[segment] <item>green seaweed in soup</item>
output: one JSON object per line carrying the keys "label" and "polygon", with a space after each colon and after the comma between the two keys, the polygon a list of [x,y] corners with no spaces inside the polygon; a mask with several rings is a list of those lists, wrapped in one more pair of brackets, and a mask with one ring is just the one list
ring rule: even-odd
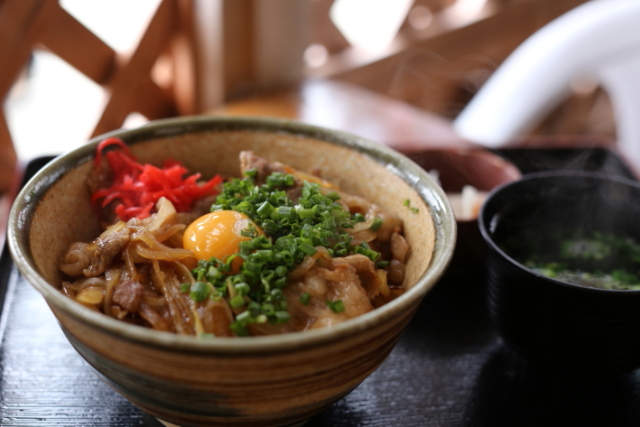
{"label": "green seaweed in soup", "polygon": [[524,265],[538,273],[553,279],[582,286],[616,290],[640,290],[640,277],[623,269],[615,269],[610,272],[596,271],[592,273],[575,269],[571,269],[562,263],[548,263],[543,265],[539,265],[532,262],[528,262]]}
{"label": "green seaweed in soup", "polygon": [[[537,273],[561,281],[582,286],[616,290],[640,290],[640,246],[629,238],[624,238],[608,233],[596,232],[589,234],[579,232],[568,236],[560,231],[556,240],[529,234],[524,241],[529,243],[529,250],[527,255],[520,250],[512,250],[516,239],[509,239],[504,242],[503,249],[512,254],[516,260]],[[518,239],[521,248],[523,240]]]}

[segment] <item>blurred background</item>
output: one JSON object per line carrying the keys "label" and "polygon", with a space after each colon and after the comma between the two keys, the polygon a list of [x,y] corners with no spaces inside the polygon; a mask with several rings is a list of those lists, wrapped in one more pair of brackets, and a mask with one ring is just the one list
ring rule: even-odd
{"label": "blurred background", "polygon": [[[89,138],[117,128],[138,126],[149,120],[180,115],[203,114],[237,114],[287,117],[348,131],[394,146],[464,146],[468,143],[451,129],[450,123],[513,50],[542,26],[586,1],[582,0],[81,0],[0,0],[0,94],[4,100],[0,116],[0,192],[8,190],[16,158],[20,164],[40,155],[61,153],[82,144]],[[592,79],[577,79],[558,107],[539,120],[528,136],[587,135],[606,141],[616,137],[612,109],[607,93]]]}

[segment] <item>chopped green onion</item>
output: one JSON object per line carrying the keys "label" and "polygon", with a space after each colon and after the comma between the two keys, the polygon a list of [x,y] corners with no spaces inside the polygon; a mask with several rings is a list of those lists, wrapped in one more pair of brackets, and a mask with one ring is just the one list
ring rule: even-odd
{"label": "chopped green onion", "polygon": [[273,315],[273,320],[274,324],[280,324],[285,323],[290,320],[290,316],[288,312],[284,311],[276,311],[274,317]]}
{"label": "chopped green onion", "polygon": [[340,313],[344,311],[346,309],[342,300],[337,300],[333,302],[329,300],[326,300],[325,303],[330,309],[336,313]]}
{"label": "chopped green onion", "polygon": [[409,207],[410,211],[413,213],[418,213],[419,211],[419,209],[415,207],[411,207],[410,205],[410,201],[409,199],[405,199],[403,203],[404,206]]}
{"label": "chopped green onion", "polygon": [[271,316],[275,315],[275,307],[273,304],[269,303],[266,303],[261,306],[261,313],[267,316]]}
{"label": "chopped green onion", "polygon": [[377,252],[362,246],[355,246],[353,249],[355,253],[361,254],[364,255],[370,259],[374,262],[378,260],[381,255],[381,254]]}
{"label": "chopped green onion", "polygon": [[190,290],[191,284],[189,283],[182,283],[180,288],[180,292],[183,293],[188,293]]}
{"label": "chopped green onion", "polygon": [[298,301],[304,305],[309,305],[310,303],[310,299],[311,295],[307,292],[303,292],[301,295],[301,296]]}
{"label": "chopped green onion", "polygon": [[237,321],[235,321],[229,325],[230,329],[238,336],[242,337],[247,336],[249,335],[249,331],[246,326]]}
{"label": "chopped green onion", "polygon": [[207,271],[206,276],[207,281],[212,282],[217,279],[219,279],[223,277],[223,275],[218,269],[211,265]]}
{"label": "chopped green onion", "polygon": [[201,302],[206,299],[209,294],[211,290],[209,285],[205,282],[197,281],[191,287],[190,297],[196,302]]}
{"label": "chopped green onion", "polygon": [[261,261],[272,261],[274,258],[274,254],[273,250],[269,249],[260,249],[255,251],[254,256],[255,259]]}
{"label": "chopped green onion", "polygon": [[260,205],[257,209],[256,211],[259,216],[263,218],[266,218],[270,216],[274,210],[274,207],[267,201],[266,201]]}
{"label": "chopped green onion", "polygon": [[247,240],[249,241],[241,241],[238,245],[240,253],[247,255],[249,255],[253,250],[253,245],[251,240]]}
{"label": "chopped green onion", "polygon": [[245,326],[251,323],[252,318],[251,314],[250,309],[241,313],[236,316],[236,321]]}
{"label": "chopped green onion", "polygon": [[301,205],[297,205],[295,209],[296,212],[299,217],[303,219],[312,218],[315,216],[316,212],[311,208],[305,208]]}
{"label": "chopped green onion", "polygon": [[295,211],[292,207],[288,206],[280,206],[276,209],[277,210],[271,214],[272,218],[277,219],[295,219],[296,215]]}
{"label": "chopped green onion", "polygon": [[247,313],[250,314],[250,318],[255,318],[260,314],[260,310],[261,310],[260,304],[255,301],[250,301],[248,305],[248,309]]}
{"label": "chopped green onion", "polygon": [[268,186],[274,187],[287,186],[292,186],[295,182],[295,178],[291,175],[275,172],[268,176],[266,180]]}
{"label": "chopped green onion", "polygon": [[240,231],[241,236],[253,238],[258,236],[258,232],[256,227],[254,223],[250,221],[248,227],[245,228]]}
{"label": "chopped green onion", "polygon": [[374,220],[369,228],[373,231],[378,231],[381,226],[382,226],[383,222],[379,217],[375,217]]}
{"label": "chopped green onion", "polygon": [[234,285],[235,290],[238,295],[247,295],[250,291],[250,286],[243,282],[241,282]]}
{"label": "chopped green onion", "polygon": [[236,308],[244,305],[246,303],[245,302],[242,295],[238,294],[229,300],[229,304],[232,308]]}
{"label": "chopped green onion", "polygon": [[298,249],[305,253],[305,254],[310,256],[315,254],[317,251],[314,247],[306,243],[302,243],[299,247]]}
{"label": "chopped green onion", "polygon": [[254,178],[257,176],[257,169],[248,169],[250,170],[246,170],[243,174],[245,177]]}

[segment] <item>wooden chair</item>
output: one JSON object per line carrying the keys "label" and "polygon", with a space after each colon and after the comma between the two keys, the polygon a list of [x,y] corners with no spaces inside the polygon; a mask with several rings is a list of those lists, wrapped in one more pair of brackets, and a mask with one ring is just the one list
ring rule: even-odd
{"label": "wooden chair", "polygon": [[[277,89],[302,81],[305,76],[337,79],[414,105],[418,108],[452,119],[487,76],[521,41],[555,17],[586,0],[488,0],[494,11],[474,21],[451,24],[446,15],[457,0],[415,0],[415,6],[427,7],[434,12],[434,23],[422,32],[411,31],[404,24],[393,46],[381,57],[354,61],[357,54],[329,21],[328,12],[334,0],[315,0],[311,2],[294,0],[162,0],[136,50],[130,56],[117,53],[62,8],[57,0],[0,0],[0,63],[7,64],[0,72],[0,95],[4,99],[35,48],[45,48],[57,55],[108,91],[109,99],[92,135],[120,127],[130,112],[138,112],[149,119],[202,112],[227,102]],[[0,111],[0,190],[5,190],[15,157],[6,120]],[[326,47],[330,55],[326,65],[316,69],[304,69],[302,58],[308,43],[319,43]],[[161,85],[152,79],[151,70],[162,56],[170,66],[169,79]],[[307,25],[310,31],[308,40],[303,37]]]}
{"label": "wooden chair", "polygon": [[[347,56],[344,52],[336,55],[336,60],[315,72],[317,76],[330,77],[354,84],[404,101],[422,109],[453,119],[503,60],[529,36],[555,18],[587,0],[532,0],[512,1],[493,2],[493,12],[480,16],[474,21],[455,26],[447,22],[445,7],[434,14],[433,22],[425,32],[413,35],[408,31],[399,34],[397,42],[387,55],[371,62],[350,66],[338,65],[341,55],[348,64]],[[425,4],[425,0],[417,1]]]}
{"label": "wooden chair", "polygon": [[[58,0],[0,0],[0,99],[4,100],[36,49],[47,49],[102,87],[109,96],[91,136],[95,136],[120,127],[131,112],[137,112],[149,119],[154,119],[195,112],[200,101],[199,92],[196,88],[198,72],[195,36],[193,30],[193,0],[162,0],[149,23],[136,48],[131,54],[122,54],[115,51],[60,6]],[[16,166],[16,152],[3,108],[0,108],[0,253],[4,242],[6,218],[20,178],[20,167]],[[165,67],[164,74],[169,77],[160,84],[152,79],[152,69],[159,63]]]}
{"label": "wooden chair", "polygon": [[[490,9],[469,21],[452,23],[450,13],[457,0],[415,0],[414,6],[432,11],[432,24],[419,31],[404,24],[393,43],[384,52],[375,54],[358,51],[357,47],[351,46],[329,19],[329,12],[335,0],[315,0],[309,4],[309,43],[325,50],[327,57],[323,65],[307,68],[305,82],[293,88],[261,93],[274,88],[258,84],[261,78],[256,72],[256,51],[261,47],[251,43],[252,28],[280,25],[277,21],[260,20],[259,0],[237,0],[226,17],[240,23],[232,40],[238,41],[239,32],[249,39],[250,48],[232,58],[233,78],[226,80],[225,103],[212,111],[217,114],[269,115],[290,118],[361,134],[383,143],[402,148],[421,144],[431,146],[468,146],[469,142],[451,130],[451,121],[479,89],[498,66],[516,47],[537,30],[560,15],[582,4],[586,0],[495,0],[486,2]],[[591,98],[577,97],[570,100],[572,113],[578,111],[582,116],[555,114],[562,121],[555,129],[576,129],[566,124],[584,121],[592,108]],[[279,40],[284,51],[294,51],[285,40]],[[224,52],[238,51],[236,46]],[[245,90],[252,83],[252,91]],[[288,0],[275,0],[279,4]],[[401,122],[406,126],[393,126]]]}
{"label": "wooden chair", "polygon": [[[260,48],[251,35],[257,26],[264,32],[272,26],[281,25],[277,20],[268,21],[259,12],[260,0],[234,0],[233,6],[227,9],[225,17],[239,24],[232,29],[231,37],[224,37],[225,43],[235,40],[236,45],[228,45],[224,52],[238,52],[238,43],[245,47],[241,54],[223,58],[234,67],[224,66],[232,78],[225,78],[224,104],[215,111],[228,113],[236,111],[246,114],[276,115],[323,124],[307,112],[311,109],[291,108],[293,99],[301,105],[306,103],[319,104],[316,100],[309,98],[309,87],[313,87],[316,95],[320,88],[326,88],[325,95],[335,93],[336,82],[351,84],[342,87],[358,87],[367,92],[371,92],[412,105],[422,111],[428,123],[438,123],[434,132],[423,132],[423,142],[427,144],[440,144],[444,141],[433,139],[456,134],[445,129],[504,59],[529,36],[555,18],[587,0],[488,0],[487,10],[472,20],[453,23],[449,14],[457,0],[414,0],[414,6],[432,11],[432,22],[424,31],[412,28],[405,22],[392,44],[382,53],[366,53],[349,44],[329,18],[329,12],[335,0],[315,0],[308,5],[309,26],[308,43],[324,49],[327,58],[323,65],[304,69],[306,79],[302,85],[287,89],[261,84],[260,70],[256,62]],[[570,100],[574,104],[579,103],[582,110],[589,110],[591,98],[582,103],[584,96]],[[295,51],[287,39],[278,41],[283,51]],[[386,142],[392,142],[393,134],[385,131]],[[310,77],[320,79],[321,83],[306,83]],[[249,41],[240,42],[240,34]],[[359,92],[346,89],[345,94]],[[275,0],[276,5],[288,0]],[[575,114],[568,120],[575,123]],[[557,124],[556,129],[568,129]]]}
{"label": "wooden chair", "polygon": [[[197,92],[194,88],[197,70],[195,60],[192,27],[192,2],[188,0],[162,0],[149,23],[135,51],[128,56],[116,52],[64,9],[57,0],[0,0],[0,99],[4,100],[36,49],[47,49],[102,87],[108,94],[108,99],[92,134],[97,135],[120,127],[130,113],[137,112],[150,119],[193,113],[197,104]],[[14,171],[16,156],[4,111],[0,108],[0,193],[8,190]],[[152,79],[152,70],[160,57],[170,69],[168,74],[173,77],[161,85]]]}

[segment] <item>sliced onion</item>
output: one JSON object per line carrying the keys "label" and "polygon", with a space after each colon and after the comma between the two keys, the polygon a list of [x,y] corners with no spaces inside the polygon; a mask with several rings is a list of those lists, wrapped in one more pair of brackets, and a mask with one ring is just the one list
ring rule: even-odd
{"label": "sliced onion", "polygon": [[147,246],[146,248],[141,245],[136,245],[136,252],[141,256],[148,259],[165,260],[171,261],[174,260],[179,260],[187,258],[194,258],[193,252],[187,249],[179,248],[172,248],[160,242],[148,233],[140,232],[142,233],[135,233],[134,240],[144,242]]}
{"label": "sliced onion", "polygon": [[145,258],[154,260],[158,260],[171,261],[184,259],[189,258],[193,258],[194,256],[192,251],[186,249],[172,248],[166,247],[161,250],[153,250],[146,248],[142,246],[136,246],[136,253]]}
{"label": "sliced onion", "polygon": [[118,222],[108,227],[104,232],[100,234],[99,239],[103,239],[124,229],[127,225],[125,222],[121,221]]}
{"label": "sliced onion", "polygon": [[98,286],[88,286],[79,291],[76,296],[76,300],[81,303],[91,305],[97,305],[101,303],[103,299],[105,290],[104,287]]}
{"label": "sliced onion", "polygon": [[152,223],[147,227],[148,231],[153,232],[159,229],[166,224],[175,224],[176,212],[175,208],[169,200],[164,197],[161,197],[156,204],[157,213],[153,217]]}
{"label": "sliced onion", "polygon": [[174,225],[162,227],[162,228],[158,230],[153,234],[158,241],[163,242],[173,236],[173,235],[182,231],[186,228],[186,224],[174,224]]}
{"label": "sliced onion", "polygon": [[104,301],[103,310],[106,315],[112,316],[111,311],[111,305],[112,297],[115,286],[119,281],[120,275],[120,271],[117,269],[113,269],[113,273],[109,279],[106,286],[105,293]]}
{"label": "sliced onion", "polygon": [[390,295],[390,290],[387,283],[387,271],[382,269],[378,269],[376,272],[377,275],[379,280],[378,286],[380,293],[385,299],[389,299]]}
{"label": "sliced onion", "polygon": [[148,294],[143,295],[143,301],[148,305],[154,308],[160,308],[164,307],[166,303],[166,299],[164,296],[158,295],[152,295],[150,291]]}
{"label": "sliced onion", "polygon": [[293,270],[288,274],[288,279],[293,280],[297,279],[305,275],[307,271],[311,269],[318,261],[322,259],[326,261],[332,266],[332,259],[328,252],[326,248],[322,247],[316,247],[316,252],[312,255],[306,256],[300,264]]}

